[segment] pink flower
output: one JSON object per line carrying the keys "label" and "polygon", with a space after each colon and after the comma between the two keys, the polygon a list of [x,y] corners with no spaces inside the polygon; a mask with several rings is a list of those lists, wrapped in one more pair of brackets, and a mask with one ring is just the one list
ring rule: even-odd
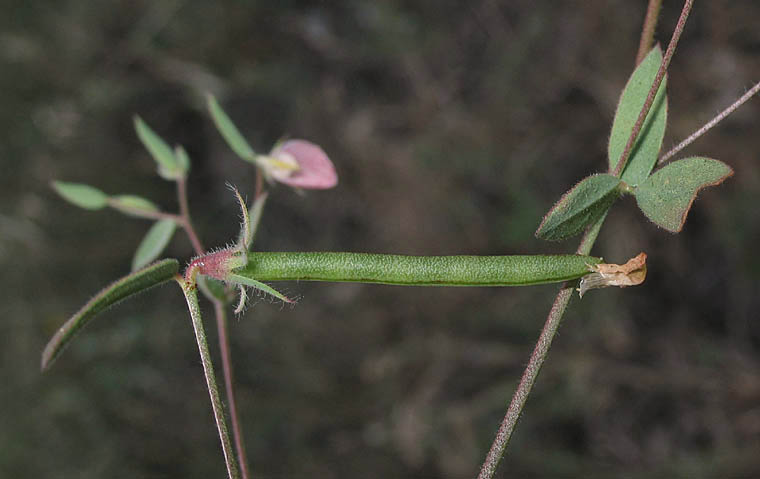
{"label": "pink flower", "polygon": [[258,162],[272,179],[293,187],[305,189],[328,189],[337,185],[338,179],[334,166],[324,151],[317,145],[305,140],[294,139],[296,140],[288,140],[274,148],[269,156],[258,156]]}

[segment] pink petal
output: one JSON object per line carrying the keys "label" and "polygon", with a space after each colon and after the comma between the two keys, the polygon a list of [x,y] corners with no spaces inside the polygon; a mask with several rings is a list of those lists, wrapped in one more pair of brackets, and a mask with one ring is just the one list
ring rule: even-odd
{"label": "pink petal", "polygon": [[285,177],[275,178],[280,182],[295,187],[306,189],[328,189],[337,185],[338,179],[334,166],[324,151],[317,145],[307,141],[295,139],[287,141],[272,151],[271,156],[276,158],[283,153],[291,156],[298,164],[300,169]]}

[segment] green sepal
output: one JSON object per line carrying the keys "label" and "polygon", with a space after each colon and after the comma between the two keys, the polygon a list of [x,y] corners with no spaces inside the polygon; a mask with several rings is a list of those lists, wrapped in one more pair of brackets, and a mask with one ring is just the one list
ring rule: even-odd
{"label": "green sepal", "polygon": [[295,302],[278,291],[266,284],[251,278],[239,274],[231,273],[227,276],[226,281],[237,284],[241,284],[246,286],[250,286],[254,288],[270,295],[287,303],[291,303]]}
{"label": "green sepal", "polygon": [[72,183],[57,181],[53,181],[50,186],[63,198],[67,201],[77,206],[85,209],[94,210],[102,209],[108,205],[108,195],[96,188],[85,184]]}
{"label": "green sepal", "polygon": [[[608,152],[610,172],[614,170],[623,152],[653,83],[662,61],[662,50],[657,45],[650,52],[634,71],[621,95],[614,119],[609,141]],[[644,182],[653,168],[657,160],[666,128],[667,116],[666,76],[661,83],[654,101],[620,178],[628,184],[634,187]]]}
{"label": "green sepal", "polygon": [[109,206],[127,215],[140,217],[144,217],[146,212],[147,214],[159,212],[159,208],[151,201],[139,196],[133,195],[118,195],[114,196],[111,196],[108,201]]}
{"label": "green sepal", "polygon": [[98,314],[113,305],[133,295],[173,279],[177,274],[179,267],[178,261],[174,259],[165,259],[120,279],[102,290],[69,319],[55,334],[47,344],[42,354],[41,369],[46,370],[80,330],[92,319]]}
{"label": "green sepal", "polygon": [[176,222],[171,219],[165,219],[157,221],[153,224],[139,245],[132,260],[132,271],[138,270],[156,259],[164,250],[170,241],[176,229]]}
{"label": "green sepal", "polygon": [[705,187],[718,185],[733,174],[733,170],[726,164],[717,160],[701,157],[692,157],[673,162],[658,170],[636,189],[634,193],[639,207],[644,214],[654,223],[672,233],[677,233],[681,231],[689,211],[699,191]]}
{"label": "green sepal", "polygon": [[134,117],[135,130],[140,140],[149,152],[158,165],[158,172],[161,177],[168,180],[175,181],[184,177],[186,172],[181,163],[176,157],[174,152],[165,141],[152,130],[138,115]]}
{"label": "green sepal", "polygon": [[585,178],[562,196],[546,215],[535,233],[536,237],[550,241],[561,240],[576,235],[603,215],[617,198],[619,194],[620,179],[610,174],[597,174]]}
{"label": "green sepal", "polygon": [[209,112],[217,128],[229,146],[241,159],[254,164],[256,163],[256,154],[227,114],[221,107],[216,99],[212,94],[207,94],[207,104]]}

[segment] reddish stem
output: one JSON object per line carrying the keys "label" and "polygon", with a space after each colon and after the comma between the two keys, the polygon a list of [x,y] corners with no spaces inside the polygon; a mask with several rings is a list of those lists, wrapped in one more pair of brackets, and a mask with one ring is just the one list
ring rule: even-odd
{"label": "reddish stem", "polygon": [[216,318],[220,348],[225,388],[231,421],[231,427],[240,468],[241,476],[244,479],[249,478],[249,468],[245,452],[242,430],[240,426],[239,414],[236,403],[234,388],[234,379],[229,343],[229,339],[225,306],[220,300],[214,298],[213,302]]}
{"label": "reddish stem", "polygon": [[639,48],[636,60],[636,65],[641,63],[651,49],[653,44],[654,34],[658,19],[661,6],[662,0],[650,0],[648,6],[641,34]]}

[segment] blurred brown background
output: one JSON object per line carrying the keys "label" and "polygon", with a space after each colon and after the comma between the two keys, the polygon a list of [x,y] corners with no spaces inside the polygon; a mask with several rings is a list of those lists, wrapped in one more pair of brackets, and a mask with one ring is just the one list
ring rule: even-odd
{"label": "blurred brown background", "polygon": [[[532,237],[542,215],[577,179],[606,168],[606,141],[617,98],[633,66],[646,1],[349,1],[321,2],[87,1],[37,2],[0,0],[0,352],[0,477],[119,478],[222,477],[223,465],[191,329],[178,288],[168,285],[115,308],[90,325],[46,375],[38,373],[40,351],[57,326],[102,286],[128,271],[132,253],[149,224],[108,211],[87,212],[60,201],[47,186],[51,178],[94,184],[111,193],[139,193],[174,211],[173,185],[156,177],[154,164],[135,138],[131,116],[139,114],[169,141],[186,145],[193,162],[190,181],[191,209],[206,245],[222,245],[236,236],[238,214],[226,180],[252,195],[253,170],[231,154],[203,110],[203,93],[214,92],[256,149],[265,150],[284,134],[320,143],[336,163],[341,183],[335,190],[299,196],[277,187],[265,213],[257,242],[260,250],[336,250],[422,254],[489,254],[571,252],[578,240],[548,244]],[[629,197],[615,207],[593,252],[617,263],[643,250],[650,255],[650,276],[642,287],[591,292],[583,301],[574,300],[500,471],[504,477],[759,477],[760,469],[760,261],[760,100],[756,99],[684,153],[716,157],[733,166],[737,174],[722,186],[702,193],[681,235],[670,235],[647,222]],[[286,292],[303,297],[293,309],[262,300],[230,328],[249,459],[257,477],[472,477],[482,462],[557,290],[556,285],[518,289],[434,289],[302,283],[285,285]],[[670,71],[667,148],[690,133],[760,79],[760,3],[753,0],[697,2]],[[656,38],[668,41],[682,3],[666,3]],[[166,254],[186,260],[191,253],[189,242],[178,234]],[[211,314],[206,328],[216,342]]]}

